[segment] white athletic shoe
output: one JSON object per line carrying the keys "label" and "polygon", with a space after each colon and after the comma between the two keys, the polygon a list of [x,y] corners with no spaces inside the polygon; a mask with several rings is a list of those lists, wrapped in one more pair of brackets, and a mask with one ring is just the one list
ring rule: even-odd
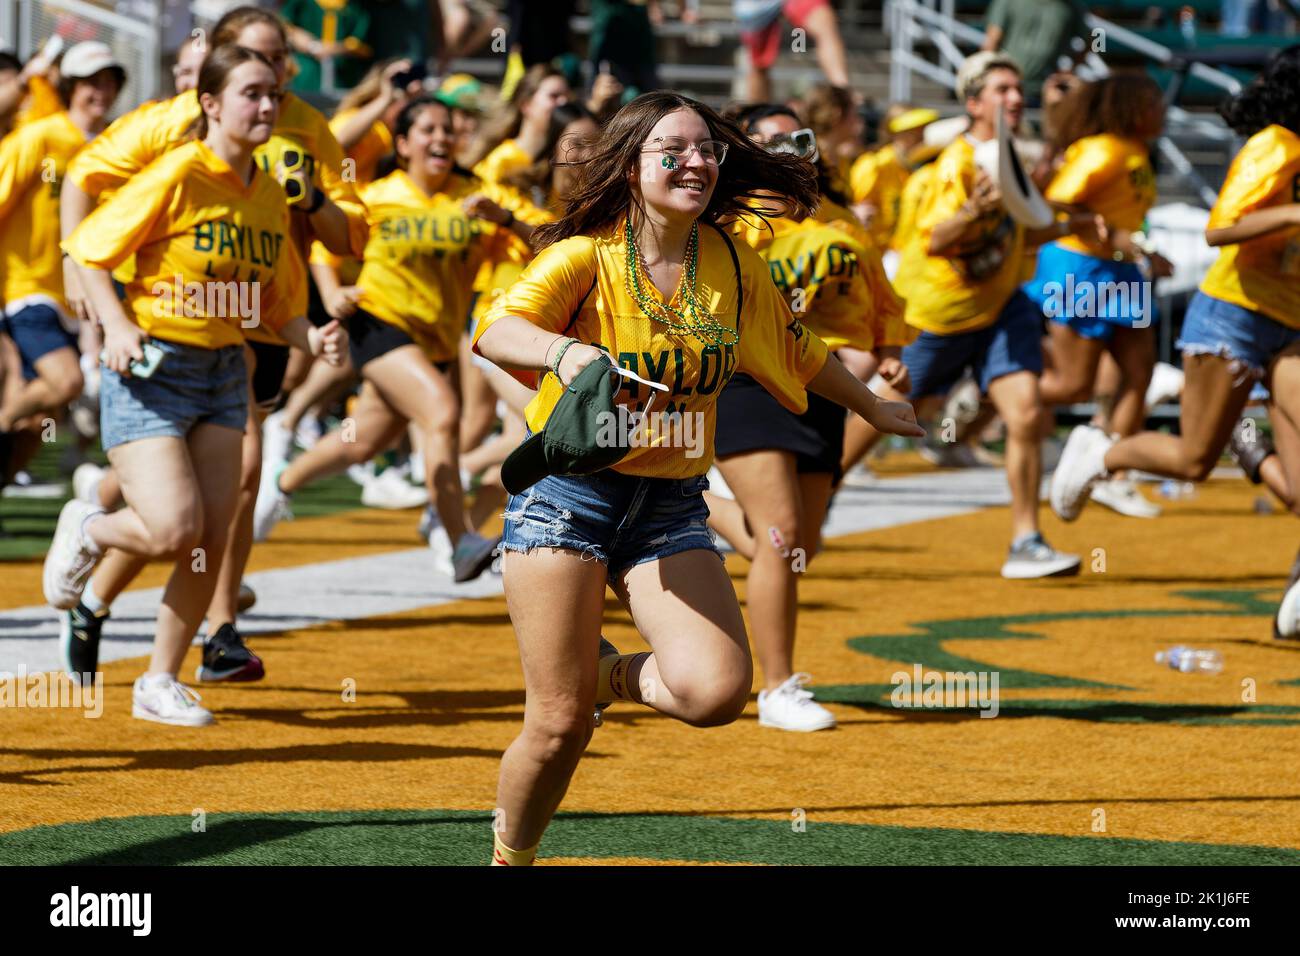
{"label": "white athletic shoe", "polygon": [[433,552],[436,571],[450,578],[454,577],[453,550],[449,536],[435,509],[430,505],[425,508],[422,515],[418,533]]}
{"label": "white athletic shoe", "polygon": [[429,496],[426,488],[413,485],[407,481],[399,468],[387,468],[383,472],[367,481],[363,486],[361,501],[365,507],[393,510],[399,510],[420,507],[428,503]]}
{"label": "white athletic shoe", "polygon": [[1095,483],[1106,475],[1104,458],[1113,441],[1104,431],[1093,426],[1081,425],[1072,430],[1052,478],[1050,489],[1050,500],[1053,511],[1063,520],[1069,522],[1077,519]]}
{"label": "white athletic shoe", "polygon": [[802,688],[811,678],[807,673],[798,673],[793,675],[774,690],[761,690],[758,695],[759,725],[792,731],[808,732],[831,728],[837,724],[832,712],[813,701],[813,693]]}
{"label": "white athletic shoe", "polygon": [[709,492],[719,497],[731,500],[735,499],[734,494],[726,482],[718,468],[714,464],[706,475],[709,483]]}
{"label": "white athletic shoe", "polygon": [[859,463],[851,468],[843,477],[841,481],[841,487],[857,489],[873,489],[879,486],[875,473],[863,463]]}
{"label": "white athletic shoe", "polygon": [[133,691],[133,717],[165,724],[196,727],[214,724],[213,715],[199,704],[201,697],[191,689],[177,680],[171,674],[141,676],[135,681]]}
{"label": "white athletic shoe", "polygon": [[73,498],[63,506],[52,543],[45,559],[43,571],[43,590],[47,602],[56,609],[69,610],[77,606],[91,572],[99,560],[87,547],[82,532],[84,522],[92,516],[104,512],[101,508]]}
{"label": "white athletic shoe", "polygon": [[1276,613],[1274,637],[1278,639],[1293,640],[1300,636],[1300,582],[1291,585],[1285,593]]}
{"label": "white athletic shoe", "polygon": [[1154,367],[1151,379],[1144,397],[1145,408],[1150,409],[1157,405],[1177,399],[1181,394],[1185,379],[1184,371],[1165,362],[1158,362]]}
{"label": "white athletic shoe", "polygon": [[263,470],[271,469],[289,460],[293,445],[294,434],[283,426],[285,414],[282,409],[268,416],[262,424],[262,448]]}
{"label": "white athletic shoe", "polygon": [[301,418],[293,436],[294,440],[299,447],[305,451],[310,449],[323,437],[324,429],[321,421],[313,415],[305,414]]}
{"label": "white athletic shoe", "polygon": [[1161,508],[1143,496],[1132,478],[1113,478],[1098,482],[1093,488],[1090,494],[1092,500],[1122,515],[1139,518],[1155,518],[1161,514]]}
{"label": "white athletic shoe", "polygon": [[278,522],[282,520],[292,520],[293,516],[289,495],[280,490],[278,480],[284,468],[283,464],[276,467],[263,469],[261,481],[255,506],[254,525],[254,540],[258,542],[265,541]]}
{"label": "white athletic shoe", "polygon": [[72,478],[74,497],[79,500],[99,507],[98,489],[107,470],[95,464],[87,462],[78,466],[74,472]]}
{"label": "white athletic shoe", "polygon": [[1080,571],[1081,561],[1078,555],[1055,551],[1039,533],[1010,549],[1001,571],[1002,578],[1017,580],[1076,575]]}

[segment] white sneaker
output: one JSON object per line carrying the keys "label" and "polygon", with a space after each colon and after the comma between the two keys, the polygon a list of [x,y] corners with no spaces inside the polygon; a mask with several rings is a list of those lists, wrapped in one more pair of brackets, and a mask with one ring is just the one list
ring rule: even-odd
{"label": "white sneaker", "polygon": [[1020,580],[1075,575],[1079,573],[1081,561],[1078,555],[1055,551],[1039,533],[1016,546],[1011,548],[1001,570],[1001,576],[1007,579]]}
{"label": "white sneaker", "polygon": [[88,549],[82,533],[83,523],[92,516],[104,513],[102,508],[73,498],[62,507],[52,543],[45,560],[43,571],[43,590],[47,602],[56,609],[69,610],[77,606],[91,572],[100,558]]}
{"label": "white sneaker", "polygon": [[135,681],[133,691],[133,717],[165,724],[193,727],[211,725],[214,721],[213,715],[199,704],[202,697],[171,675],[142,675]]}
{"label": "white sneaker", "polygon": [[1144,397],[1145,406],[1148,410],[1159,404],[1176,400],[1181,394],[1185,379],[1183,371],[1168,363],[1158,362],[1154,367],[1151,379]]}
{"label": "white sneaker", "polygon": [[1275,617],[1274,637],[1278,639],[1293,640],[1300,636],[1300,582],[1291,585],[1285,593],[1277,611]]}
{"label": "white sneaker", "polygon": [[79,500],[99,507],[98,489],[107,470],[95,464],[87,462],[78,466],[74,472],[72,478],[74,497]]}
{"label": "white sneaker", "polygon": [[264,471],[288,461],[292,449],[294,437],[293,433],[283,427],[284,411],[280,410],[267,417],[262,426],[262,458]]}
{"label": "white sneaker", "polygon": [[758,695],[759,725],[792,731],[809,732],[835,727],[836,720],[831,712],[814,701],[812,692],[802,689],[811,678],[807,673],[798,673],[793,675],[774,690],[761,690]]}
{"label": "white sneaker", "polygon": [[1069,522],[1077,519],[1095,483],[1106,475],[1104,460],[1106,452],[1114,442],[1102,429],[1082,424],[1072,430],[1052,478],[1050,489],[1050,500],[1053,511],[1063,520]]}
{"label": "white sneaker", "polygon": [[857,489],[873,489],[879,486],[875,474],[864,463],[859,463],[851,468],[843,477],[841,481],[841,487]]}
{"label": "white sneaker", "polygon": [[399,510],[420,507],[428,503],[429,497],[427,489],[413,485],[407,481],[399,468],[387,468],[383,472],[367,481],[363,486],[361,502],[365,507],[393,510]]}
{"label": "white sneaker", "polygon": [[1155,518],[1161,514],[1161,508],[1142,495],[1133,479],[1125,477],[1099,481],[1093,488],[1090,494],[1092,500],[1122,515],[1139,518]]}
{"label": "white sneaker", "polygon": [[311,448],[323,437],[324,429],[320,420],[311,414],[304,414],[301,419],[293,435],[294,440],[299,447],[305,451]]}
{"label": "white sneaker", "polygon": [[264,468],[255,505],[254,526],[254,541],[258,542],[265,541],[278,522],[282,520],[292,520],[293,516],[289,495],[279,489],[278,480],[284,468],[282,464],[269,469]]}
{"label": "white sneaker", "polygon": [[433,552],[436,571],[450,578],[454,577],[453,550],[449,536],[435,509],[429,504],[422,515],[418,531],[421,539],[425,541]]}
{"label": "white sneaker", "polygon": [[348,478],[358,485],[363,487],[376,476],[375,467],[373,461],[368,461],[349,466],[346,473]]}

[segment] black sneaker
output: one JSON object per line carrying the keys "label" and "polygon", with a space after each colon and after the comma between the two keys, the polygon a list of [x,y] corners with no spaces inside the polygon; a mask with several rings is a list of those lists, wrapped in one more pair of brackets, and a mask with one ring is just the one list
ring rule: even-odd
{"label": "black sneaker", "polygon": [[264,675],[263,663],[245,644],[243,639],[232,624],[227,623],[220,626],[214,635],[210,635],[204,642],[202,664],[197,668],[196,679],[202,682],[214,682],[223,681],[241,682],[261,680]]}
{"label": "black sneaker", "polygon": [[1253,420],[1241,419],[1234,428],[1228,446],[1231,455],[1251,482],[1258,485],[1262,482],[1260,471],[1262,464],[1267,458],[1275,453],[1275,449],[1268,436],[1259,431],[1257,423]]}
{"label": "black sneaker", "polygon": [[[620,654],[618,649],[610,642],[602,636],[600,639],[599,654],[599,658],[603,658],[607,656]],[[603,726],[603,711],[614,701],[600,701],[595,704],[594,721],[596,727]]]}
{"label": "black sneaker", "polygon": [[83,675],[90,675],[91,680],[97,671],[99,645],[103,626],[110,614],[107,608],[97,613],[91,611],[80,601],[73,609],[60,612],[60,647],[63,665],[67,674],[79,683]]}

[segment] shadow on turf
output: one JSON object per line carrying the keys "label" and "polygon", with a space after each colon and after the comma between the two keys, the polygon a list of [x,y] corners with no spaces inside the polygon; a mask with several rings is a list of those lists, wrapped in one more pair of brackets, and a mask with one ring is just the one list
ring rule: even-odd
{"label": "shadow on turf", "polygon": [[59,775],[146,770],[178,771],[255,763],[321,762],[358,764],[467,757],[482,757],[499,760],[502,752],[493,749],[379,742],[350,742],[264,748],[240,748],[221,750],[170,749],[118,751],[107,749],[81,750],[0,748],[0,756],[14,756],[49,762],[85,758],[101,761],[121,758],[124,762],[107,767],[102,763],[52,767],[0,773],[0,784],[19,784],[55,787],[59,782],[42,778]]}

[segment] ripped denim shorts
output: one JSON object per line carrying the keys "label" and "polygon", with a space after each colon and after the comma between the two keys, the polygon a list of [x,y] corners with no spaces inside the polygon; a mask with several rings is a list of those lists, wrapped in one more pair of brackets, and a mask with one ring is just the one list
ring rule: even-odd
{"label": "ripped denim shorts", "polygon": [[570,549],[606,564],[611,581],[633,566],[690,550],[709,550],[721,557],[707,523],[709,511],[702,495],[709,483],[705,476],[676,479],[638,477],[607,470],[584,476],[547,476],[521,494],[511,495],[507,503],[502,549],[526,554],[537,547]]}
{"label": "ripped denim shorts", "polygon": [[1229,361],[1236,380],[1262,379],[1276,356],[1300,337],[1300,331],[1290,328],[1263,314],[1210,296],[1198,290],[1189,305],[1176,348],[1185,355],[1208,354],[1217,355]]}

